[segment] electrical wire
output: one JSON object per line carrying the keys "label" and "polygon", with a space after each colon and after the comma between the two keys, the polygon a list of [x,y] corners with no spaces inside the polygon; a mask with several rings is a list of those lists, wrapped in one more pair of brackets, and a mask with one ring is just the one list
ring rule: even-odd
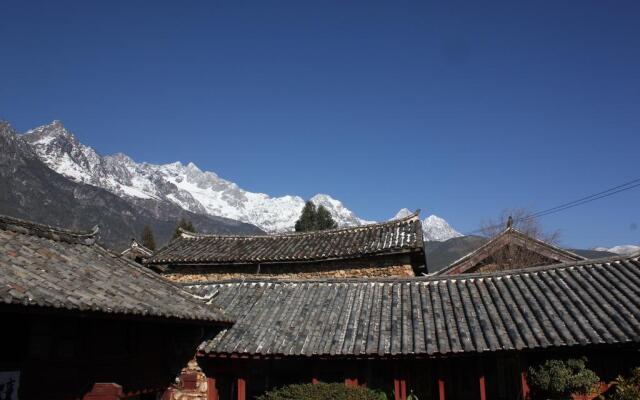
{"label": "electrical wire", "polygon": [[[515,219],[513,223],[522,222],[556,213],[601,199],[629,190],[640,186],[640,178],[638,178],[610,188],[590,195],[543,210],[537,212],[520,219]],[[480,233],[487,229],[492,229],[501,227],[504,224],[497,224],[478,229],[470,232],[467,232],[466,235],[471,235],[475,233]]]}

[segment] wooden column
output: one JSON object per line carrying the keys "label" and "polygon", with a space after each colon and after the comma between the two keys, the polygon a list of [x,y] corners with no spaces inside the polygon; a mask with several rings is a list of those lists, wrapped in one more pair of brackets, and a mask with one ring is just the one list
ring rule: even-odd
{"label": "wooden column", "polygon": [[208,377],[207,380],[208,393],[207,400],[218,400],[219,398],[215,378]]}
{"label": "wooden column", "polygon": [[438,386],[439,400],[446,400],[445,387],[445,373],[443,363],[446,361],[442,360],[438,360],[437,374],[438,376]]}
{"label": "wooden column", "polygon": [[397,363],[394,367],[394,394],[395,400],[406,400],[406,383],[405,370],[398,367]]}
{"label": "wooden column", "polygon": [[483,360],[479,358],[478,362],[479,392],[480,396],[480,400],[486,400],[486,389],[485,374]]}
{"label": "wooden column", "polygon": [[527,364],[524,355],[520,354],[517,358],[517,362],[519,366],[520,370],[521,396],[523,400],[530,400],[530,390],[528,385],[527,376]]}
{"label": "wooden column", "polygon": [[530,398],[530,390],[528,385],[526,369],[522,368],[521,373],[521,381],[522,399],[525,400],[529,400]]}
{"label": "wooden column", "polygon": [[243,376],[237,378],[237,400],[246,400],[246,381],[244,377]]}
{"label": "wooden column", "polygon": [[400,381],[397,377],[395,378],[394,379],[394,399],[397,400],[401,400],[400,393]]}

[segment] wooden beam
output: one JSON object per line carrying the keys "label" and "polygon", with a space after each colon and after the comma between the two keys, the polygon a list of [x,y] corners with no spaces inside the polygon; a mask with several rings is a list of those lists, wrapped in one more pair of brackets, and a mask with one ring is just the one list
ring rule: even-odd
{"label": "wooden beam", "polygon": [[91,391],[87,393],[83,396],[83,400],[118,400],[123,398],[123,391],[121,386],[114,383],[95,383],[93,386]]}
{"label": "wooden beam", "polygon": [[242,377],[238,377],[237,380],[237,400],[246,400],[246,380]]}

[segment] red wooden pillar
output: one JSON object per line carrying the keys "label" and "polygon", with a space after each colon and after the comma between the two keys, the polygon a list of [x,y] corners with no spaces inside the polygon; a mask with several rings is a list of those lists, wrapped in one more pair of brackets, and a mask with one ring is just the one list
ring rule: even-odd
{"label": "red wooden pillar", "polygon": [[394,378],[394,395],[395,400],[406,400],[407,395],[406,394],[406,380],[403,378]]}
{"label": "red wooden pillar", "polygon": [[216,381],[215,378],[208,377],[207,380],[208,386],[207,384],[208,389],[208,393],[207,400],[218,400],[219,398],[217,389],[216,385]]}
{"label": "red wooden pillar", "polygon": [[521,373],[521,381],[522,399],[525,400],[529,400],[530,398],[530,390],[528,385],[526,369],[522,368]]}
{"label": "red wooden pillar", "polygon": [[486,400],[486,389],[485,374],[484,367],[482,359],[478,359],[478,364],[479,387],[480,400]]}
{"label": "red wooden pillar", "polygon": [[396,364],[394,367],[394,392],[395,400],[406,400],[406,383],[405,370],[400,368]]}
{"label": "red wooden pillar", "polygon": [[246,400],[246,379],[242,376],[237,378],[237,400]]}
{"label": "red wooden pillar", "polygon": [[518,364],[520,368],[520,374],[521,388],[522,400],[530,400],[530,390],[528,385],[527,376],[527,368],[524,356],[520,355],[517,359]]}
{"label": "red wooden pillar", "polygon": [[445,379],[444,368],[443,363],[446,361],[442,360],[439,360],[438,363],[437,371],[438,377],[437,382],[438,380],[438,386],[439,400],[446,400],[445,389]]}

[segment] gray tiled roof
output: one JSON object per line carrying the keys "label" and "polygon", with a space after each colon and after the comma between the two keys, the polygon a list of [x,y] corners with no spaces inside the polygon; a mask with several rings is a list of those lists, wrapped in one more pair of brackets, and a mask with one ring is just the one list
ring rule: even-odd
{"label": "gray tiled roof", "polygon": [[361,356],[384,355],[431,355],[595,344],[640,342],[640,259],[636,257],[585,261],[492,274],[471,274],[452,277],[422,278],[387,280],[359,280],[300,282],[244,282],[192,285],[190,289],[201,295],[218,293],[214,300],[237,319],[237,323],[201,346],[201,351],[212,354]]}
{"label": "gray tiled roof", "polygon": [[504,231],[473,251],[453,262],[451,264],[435,273],[437,275],[444,275],[465,273],[480,264],[485,260],[508,246],[512,245],[519,246],[546,258],[553,261],[545,263],[548,264],[584,260],[587,258],[565,249],[563,249],[530,236],[520,231],[513,227],[507,227]]}
{"label": "gray tiled roof", "polygon": [[0,304],[49,307],[73,310],[93,311],[177,319],[228,322],[232,321],[217,306],[208,304],[183,289],[143,267],[108,251],[95,243],[95,232],[82,234],[6,217],[0,215]]}
{"label": "gray tiled roof", "polygon": [[275,235],[249,236],[236,236],[202,235],[183,232],[182,236],[154,254],[147,264],[192,264],[196,263],[219,264],[312,261],[317,260],[353,258],[368,255],[423,251],[423,243],[421,223],[416,213],[405,218],[384,223],[355,227],[303,233],[295,233]]}

